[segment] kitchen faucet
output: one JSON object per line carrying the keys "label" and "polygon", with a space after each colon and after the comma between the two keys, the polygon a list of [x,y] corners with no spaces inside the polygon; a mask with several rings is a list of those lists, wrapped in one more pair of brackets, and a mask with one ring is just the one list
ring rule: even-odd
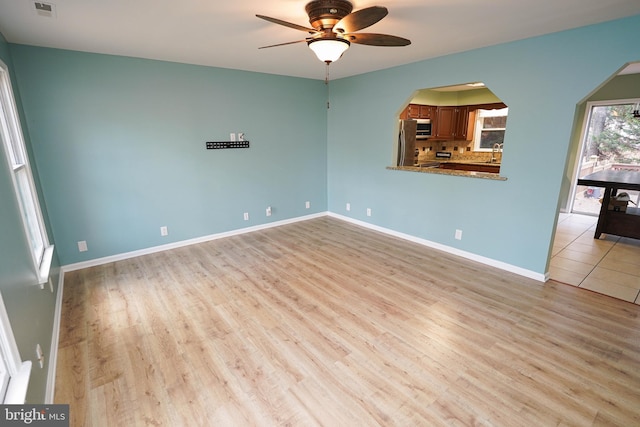
{"label": "kitchen faucet", "polygon": [[498,152],[502,152],[503,147],[503,143],[494,143],[491,156],[490,163],[494,163],[497,159],[495,156],[495,153]]}

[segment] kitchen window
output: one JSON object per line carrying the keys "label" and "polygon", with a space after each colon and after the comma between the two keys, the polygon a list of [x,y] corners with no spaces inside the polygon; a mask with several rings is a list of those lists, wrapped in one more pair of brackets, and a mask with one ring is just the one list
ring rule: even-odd
{"label": "kitchen window", "polygon": [[12,90],[7,66],[0,60],[0,138],[3,143],[10,168],[13,172],[12,176],[17,200],[21,213],[26,236],[29,243],[34,265],[38,278],[38,283],[42,285],[48,280],[50,266],[54,248],[49,243],[34,184],[15,102]]}
{"label": "kitchen window", "polygon": [[474,151],[492,151],[498,143],[501,150],[504,139],[506,128],[506,124],[508,112],[508,108],[485,110],[481,109],[477,110],[475,131],[474,138]]}

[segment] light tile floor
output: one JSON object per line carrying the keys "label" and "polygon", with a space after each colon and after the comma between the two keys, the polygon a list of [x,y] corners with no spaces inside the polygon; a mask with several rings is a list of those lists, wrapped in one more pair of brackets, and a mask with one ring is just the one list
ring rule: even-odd
{"label": "light tile floor", "polygon": [[550,265],[550,279],[587,289],[640,305],[640,240],[602,234],[601,239],[594,239],[594,235],[597,217],[574,214],[560,214],[558,221]]}

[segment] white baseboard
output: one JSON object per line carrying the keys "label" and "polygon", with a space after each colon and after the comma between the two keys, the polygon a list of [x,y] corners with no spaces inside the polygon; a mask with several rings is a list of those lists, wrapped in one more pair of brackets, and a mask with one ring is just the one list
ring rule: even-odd
{"label": "white baseboard", "polygon": [[77,270],[141,256],[196,244],[232,236],[275,227],[320,217],[327,216],[329,212],[322,212],[269,223],[268,223],[205,236],[171,243],[167,244],[119,254],[111,256],[99,258],[77,263],[65,265],[61,269],[66,272]]}
{"label": "white baseboard", "polygon": [[59,278],[54,312],[54,316],[52,328],[52,338],[51,340],[47,378],[44,404],[53,404],[54,400],[56,371],[59,342],[59,338],[61,319],[61,314],[63,297],[64,281],[64,272],[61,268],[59,275]]}
{"label": "white baseboard", "polygon": [[542,282],[549,280],[549,272],[543,274],[506,263],[438,243],[382,227],[335,213],[329,212],[328,216],[338,219],[393,236],[445,252],[454,255],[517,274],[529,278]]}
{"label": "white baseboard", "polygon": [[325,211],[318,213],[234,230],[153,247],[144,249],[62,266],[61,272],[73,271],[131,258],[191,245],[218,239],[252,232],[316,218],[327,216],[338,219],[429,247],[454,255],[507,271],[542,282],[549,281],[549,273],[540,273],[469,252],[407,234],[399,232],[335,213]]}

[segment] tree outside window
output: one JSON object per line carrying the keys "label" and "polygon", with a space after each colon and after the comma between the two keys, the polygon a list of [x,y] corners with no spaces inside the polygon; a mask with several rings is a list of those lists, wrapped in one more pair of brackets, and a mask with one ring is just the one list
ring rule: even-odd
{"label": "tree outside window", "polygon": [[640,119],[634,117],[633,112],[634,104],[605,105],[592,107],[586,144],[585,157],[597,156],[598,160],[619,163],[640,163]]}

